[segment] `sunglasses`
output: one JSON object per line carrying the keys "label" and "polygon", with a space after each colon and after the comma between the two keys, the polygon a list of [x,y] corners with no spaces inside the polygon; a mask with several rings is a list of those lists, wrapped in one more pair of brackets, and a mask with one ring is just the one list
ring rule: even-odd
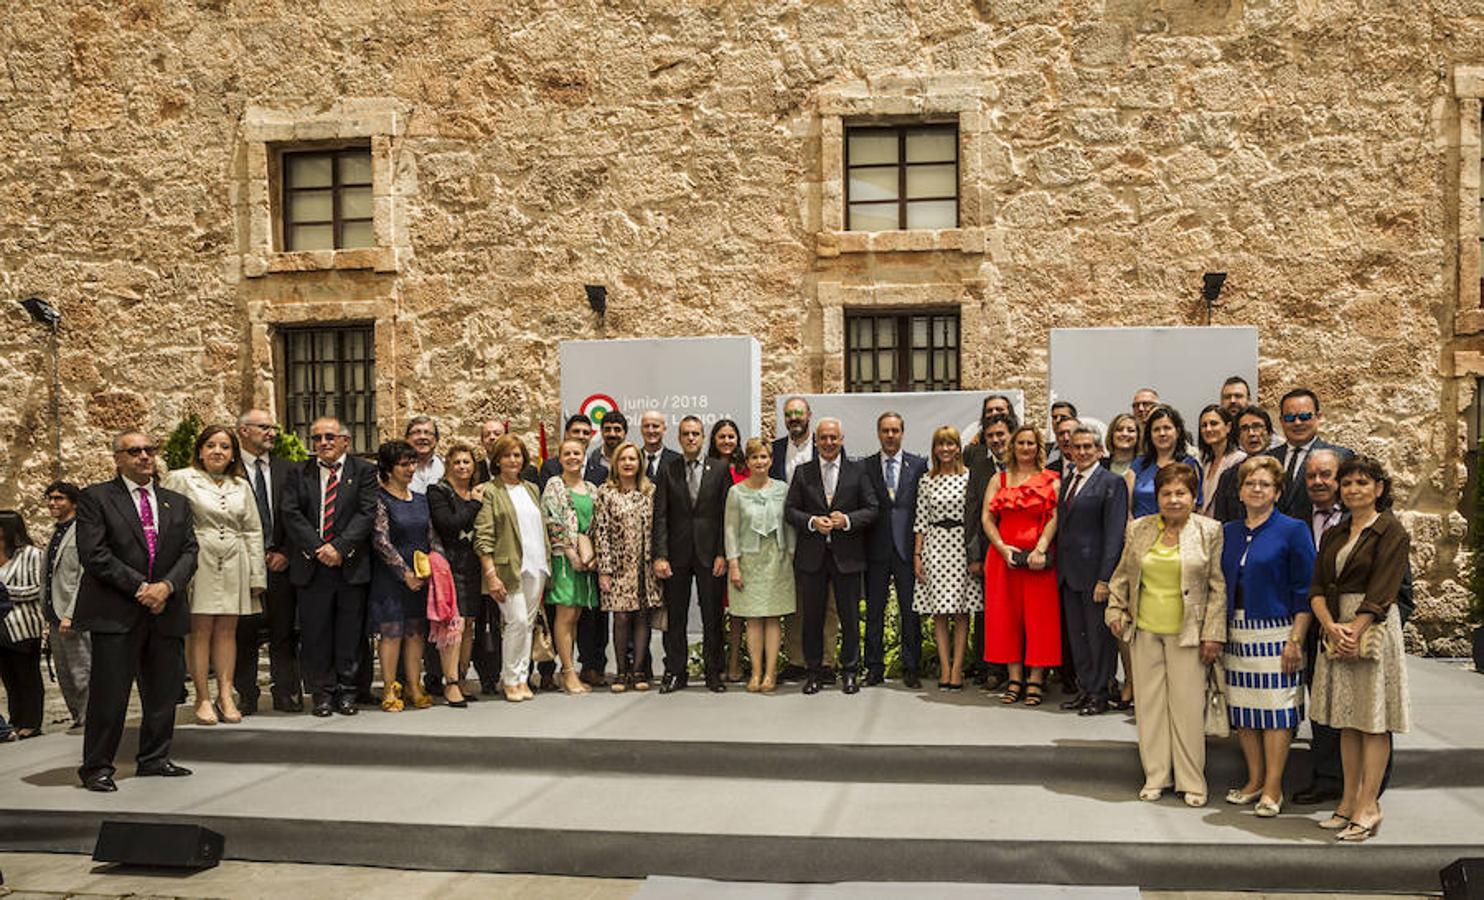
{"label": "sunglasses", "polygon": [[1285,423],[1291,424],[1295,422],[1307,422],[1311,420],[1315,417],[1315,413],[1311,412],[1301,412],[1303,413],[1287,414],[1281,415],[1281,420]]}
{"label": "sunglasses", "polygon": [[783,415],[785,419],[807,419],[809,416],[809,412],[797,411],[785,411]]}
{"label": "sunglasses", "polygon": [[332,433],[323,433],[319,434],[314,434],[310,436],[310,440],[315,443],[326,442],[332,442],[338,439],[340,436]]}
{"label": "sunglasses", "polygon": [[136,446],[121,448],[120,452],[133,457],[153,456],[157,454],[158,448],[153,446]]}

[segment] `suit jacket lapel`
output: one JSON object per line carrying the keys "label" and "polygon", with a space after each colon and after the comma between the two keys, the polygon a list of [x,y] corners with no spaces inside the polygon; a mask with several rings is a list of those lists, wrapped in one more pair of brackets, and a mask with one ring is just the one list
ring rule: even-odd
{"label": "suit jacket lapel", "polygon": [[[113,487],[112,493],[117,513],[121,516],[122,520],[129,523],[130,529],[140,548],[147,551],[148,547],[138,509],[135,505],[129,488],[125,485],[123,477],[119,476],[111,483]],[[158,533],[158,516],[157,518],[157,535]]]}

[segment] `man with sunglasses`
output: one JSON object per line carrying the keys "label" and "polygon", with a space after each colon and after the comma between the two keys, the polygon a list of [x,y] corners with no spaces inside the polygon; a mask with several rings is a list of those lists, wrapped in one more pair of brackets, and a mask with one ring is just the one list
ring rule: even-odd
{"label": "man with sunglasses", "polygon": [[302,683],[300,671],[297,598],[289,577],[288,544],[283,512],[285,490],[296,469],[292,463],[271,456],[279,431],[273,417],[265,410],[251,409],[238,416],[237,433],[244,467],[255,497],[264,536],[267,587],[261,616],[241,616],[237,633],[236,689],[239,695],[239,707],[244,715],[257,713],[260,692],[257,683],[259,648],[266,630],[270,668],[272,709],[285,712],[303,712]]}
{"label": "man with sunglasses", "polygon": [[86,488],[77,512],[76,543],[83,570],[73,620],[74,627],[90,634],[92,659],[79,780],[89,791],[114,792],[114,758],[122,737],[131,689],[137,678],[141,705],[136,776],[180,777],[192,774],[169,760],[176,704],[184,678],[184,639],[190,630],[190,613],[186,588],[196,570],[198,550],[189,500],[156,484],[156,441],[136,430],[116,434],[112,446],[117,476]]}
{"label": "man with sunglasses", "polygon": [[1334,450],[1343,460],[1354,455],[1350,449],[1323,441],[1317,435],[1322,420],[1319,399],[1312,390],[1300,387],[1289,391],[1280,399],[1280,420],[1284,438],[1283,444],[1268,451],[1285,469],[1284,490],[1276,505],[1280,512],[1303,521],[1308,521],[1311,507],[1305,485],[1305,463],[1310,453],[1320,449]]}
{"label": "man with sunglasses", "polygon": [[336,418],[323,416],[311,425],[310,438],[313,457],[289,476],[283,500],[283,518],[289,544],[289,581],[297,588],[301,639],[300,661],[305,685],[312,696],[314,716],[327,717],[334,712],[354,716],[361,645],[365,643],[364,619],[370,571],[369,541],[375,514],[376,469],[372,464],[349,454],[350,434]]}

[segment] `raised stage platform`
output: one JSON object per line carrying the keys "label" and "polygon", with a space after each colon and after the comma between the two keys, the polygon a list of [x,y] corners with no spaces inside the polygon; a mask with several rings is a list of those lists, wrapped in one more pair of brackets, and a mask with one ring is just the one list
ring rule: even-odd
{"label": "raised stage platform", "polygon": [[[1056,691],[1041,709],[1007,708],[974,689],[959,695],[885,687],[805,697],[789,685],[773,696],[706,693],[546,696],[518,706],[488,699],[462,711],[447,708],[320,719],[264,713],[236,726],[178,728],[174,757],[197,772],[187,779],[133,779],[130,747],[120,754],[119,793],[100,796],[76,786],[80,736],[51,735],[0,749],[0,849],[87,852],[103,818],[197,821],[224,833],[229,858],[433,869],[636,877],[657,875],[779,882],[877,881],[1092,884],[1211,890],[1437,891],[1437,870],[1459,856],[1484,856],[1484,678],[1454,663],[1412,659],[1415,731],[1396,740],[1396,766],[1381,834],[1363,847],[1338,846],[1313,824],[1329,811],[1292,806],[1273,821],[1220,802],[1242,774],[1234,742],[1212,741],[1208,769],[1213,803],[1197,811],[1171,795],[1155,805],[1138,801],[1139,773],[1131,716],[1113,714],[1089,720],[1056,710]],[[1308,769],[1301,740],[1289,774]]]}

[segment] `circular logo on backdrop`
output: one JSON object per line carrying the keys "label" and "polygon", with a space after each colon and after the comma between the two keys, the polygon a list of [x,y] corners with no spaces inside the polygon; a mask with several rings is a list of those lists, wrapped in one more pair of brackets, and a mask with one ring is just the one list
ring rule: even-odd
{"label": "circular logo on backdrop", "polygon": [[593,422],[594,426],[600,427],[604,418],[619,405],[611,396],[600,393],[591,394],[580,403],[579,412],[585,415]]}

